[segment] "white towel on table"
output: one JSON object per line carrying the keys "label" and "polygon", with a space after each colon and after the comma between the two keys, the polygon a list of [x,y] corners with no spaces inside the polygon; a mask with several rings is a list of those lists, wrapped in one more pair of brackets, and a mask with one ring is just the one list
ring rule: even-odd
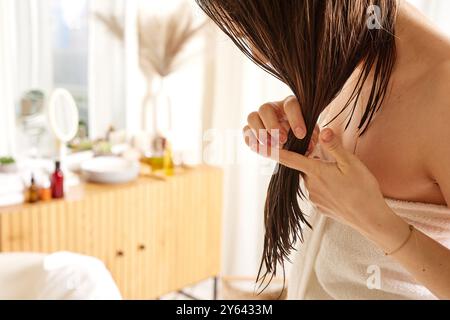
{"label": "white towel on table", "polygon": [[19,174],[8,174],[0,173],[0,196],[10,194],[22,193],[24,190],[24,182],[22,178]]}
{"label": "white towel on table", "polygon": [[8,194],[0,195],[0,207],[12,206],[15,205],[24,203],[25,199],[25,196],[23,192],[22,193]]}

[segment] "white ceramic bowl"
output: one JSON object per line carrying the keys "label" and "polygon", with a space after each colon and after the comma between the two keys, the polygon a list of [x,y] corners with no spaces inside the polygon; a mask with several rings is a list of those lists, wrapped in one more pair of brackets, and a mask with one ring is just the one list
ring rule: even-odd
{"label": "white ceramic bowl", "polygon": [[140,166],[138,162],[128,160],[118,157],[99,157],[84,161],[81,165],[81,170],[83,175],[88,181],[103,184],[115,184],[126,183],[135,180],[139,174]]}

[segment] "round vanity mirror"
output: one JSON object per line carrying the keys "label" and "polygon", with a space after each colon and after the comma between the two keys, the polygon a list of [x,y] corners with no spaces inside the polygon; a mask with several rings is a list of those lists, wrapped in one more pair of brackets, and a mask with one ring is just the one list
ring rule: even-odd
{"label": "round vanity mirror", "polygon": [[79,112],[75,101],[70,92],[64,89],[55,89],[48,100],[47,113],[50,130],[54,133],[58,141],[59,153],[59,159],[61,164],[61,168],[64,172],[64,182],[65,186],[78,184],[79,180],[74,174],[67,169],[65,161],[67,150],[66,144],[75,137],[78,131],[79,121]]}
{"label": "round vanity mirror", "polygon": [[48,104],[48,116],[50,128],[60,142],[64,144],[72,140],[76,135],[78,130],[79,118],[78,108],[74,99],[68,91],[64,89],[56,89],[50,96]]}

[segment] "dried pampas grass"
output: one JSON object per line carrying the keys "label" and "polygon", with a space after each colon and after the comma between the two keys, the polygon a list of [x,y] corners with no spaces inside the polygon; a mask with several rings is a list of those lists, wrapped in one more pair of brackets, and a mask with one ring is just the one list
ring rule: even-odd
{"label": "dried pampas grass", "polygon": [[[138,20],[138,33],[140,66],[144,74],[148,77],[155,73],[161,77],[165,77],[174,72],[182,63],[182,54],[190,41],[201,31],[207,22],[196,24],[191,7],[188,3],[184,2],[168,15],[163,17],[155,15],[152,16],[140,13]],[[117,17],[113,16],[105,16],[101,14],[97,14],[97,18],[104,24],[115,37],[122,41],[124,40],[124,27]]]}

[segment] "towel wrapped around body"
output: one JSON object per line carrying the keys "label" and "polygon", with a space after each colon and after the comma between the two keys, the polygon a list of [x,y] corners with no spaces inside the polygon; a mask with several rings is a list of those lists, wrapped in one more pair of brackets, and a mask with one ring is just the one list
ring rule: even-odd
{"label": "towel wrapped around body", "polygon": [[[419,283],[398,263],[391,257],[385,256],[382,250],[355,230],[331,219],[327,218],[311,205],[307,209],[310,215],[314,231],[310,230],[306,231],[304,244],[299,244],[290,273],[288,288],[288,299],[311,299],[315,300],[330,299],[377,299],[381,300],[402,299],[432,300],[436,298],[431,292]],[[450,208],[443,206],[386,199],[387,204],[401,217],[407,222],[450,249]]]}

